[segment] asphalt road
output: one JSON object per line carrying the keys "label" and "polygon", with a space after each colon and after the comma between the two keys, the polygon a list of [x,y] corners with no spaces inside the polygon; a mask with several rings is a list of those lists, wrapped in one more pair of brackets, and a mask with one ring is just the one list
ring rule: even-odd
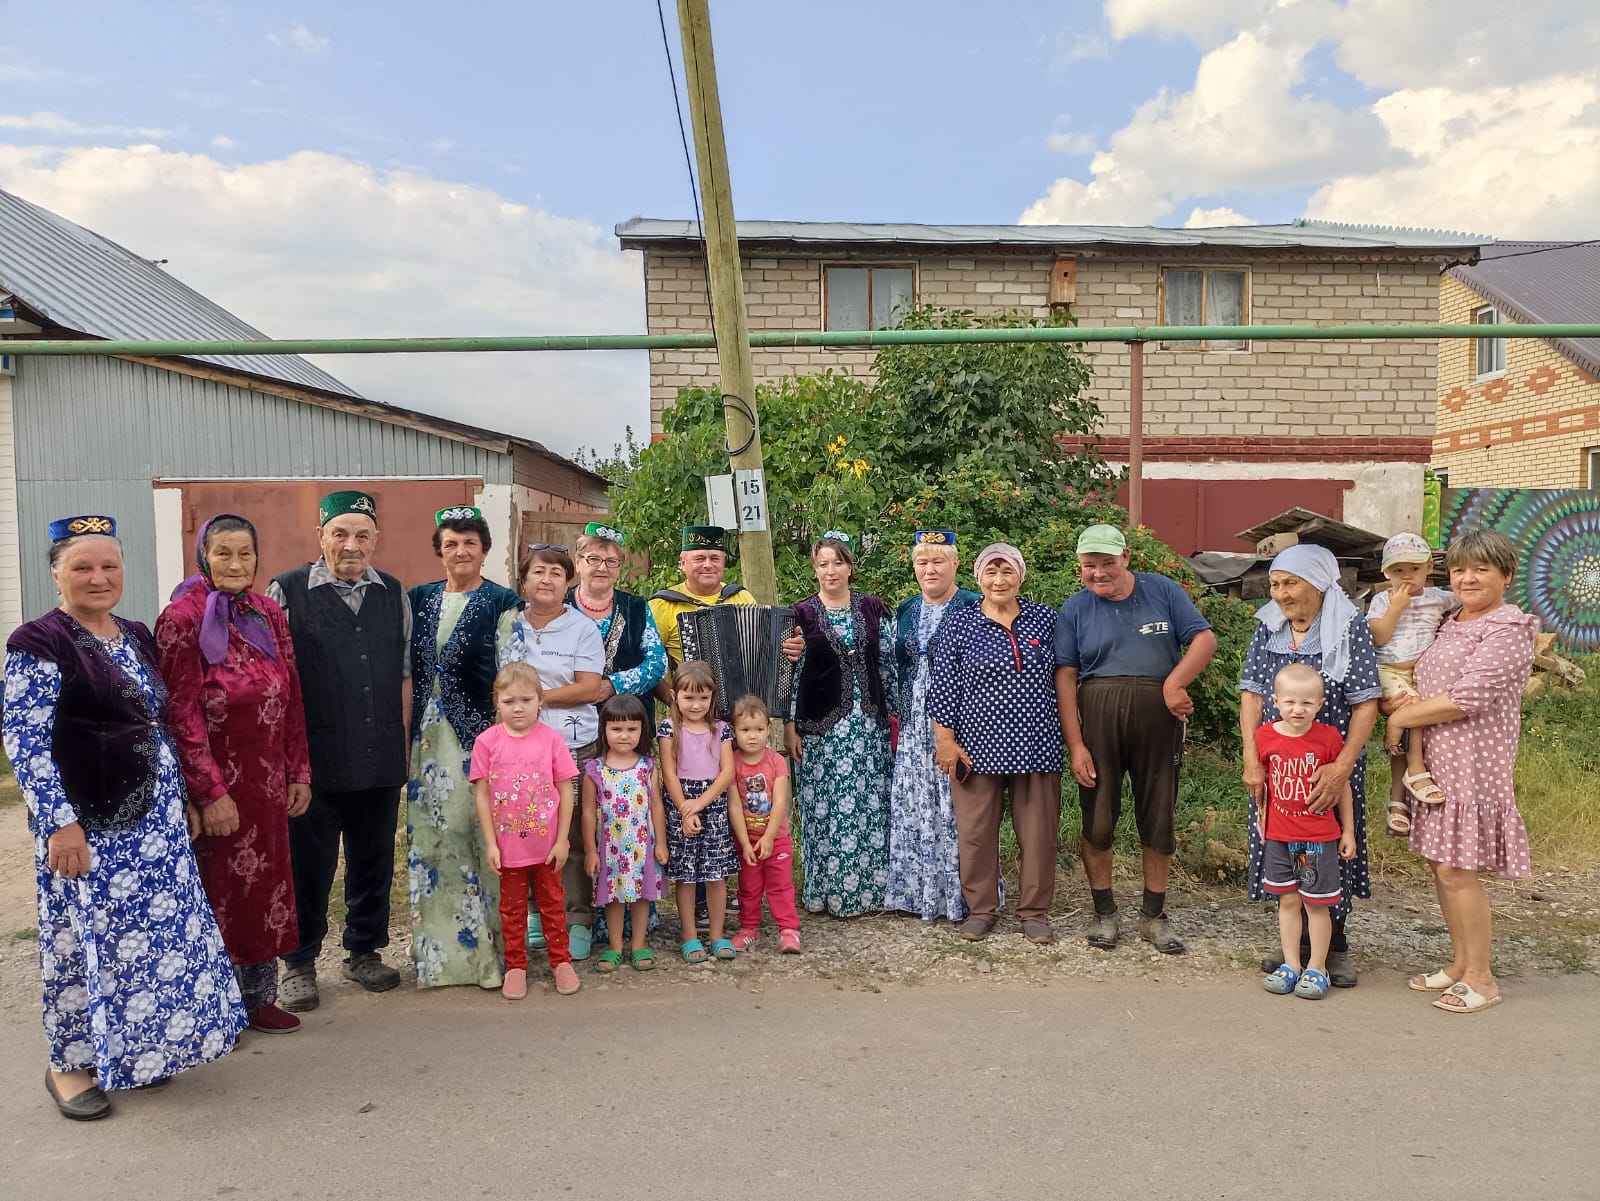
{"label": "asphalt road", "polygon": [[247,1035],[237,1052],[154,1093],[118,1094],[112,1119],[81,1127],[57,1118],[43,1090],[43,1038],[31,1014],[1,1013],[0,1199],[97,1195],[133,1199],[514,1197],[703,1198],[1047,1198],[1436,1197],[1600,1198],[1595,1166],[1600,1050],[1600,981],[1588,976],[1520,979],[1505,1005],[1468,1018],[1435,1012],[1399,980],[1372,977],[1320,1004],[1268,996],[1243,972],[1235,983],[1175,986],[1123,980],[1030,986],[994,983],[857,992],[816,981],[755,994],[723,984],[649,981],[561,998],[539,991],[517,1005],[465,989],[370,996],[341,989],[294,1036]]}

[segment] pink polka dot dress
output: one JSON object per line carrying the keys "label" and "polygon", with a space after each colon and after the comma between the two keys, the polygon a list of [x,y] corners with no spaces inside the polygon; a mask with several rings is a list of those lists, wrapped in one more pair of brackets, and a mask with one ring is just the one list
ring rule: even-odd
{"label": "pink polka dot dress", "polygon": [[1433,863],[1470,870],[1490,869],[1503,878],[1529,878],[1531,870],[1527,832],[1515,802],[1513,776],[1521,725],[1521,693],[1531,671],[1539,619],[1508,603],[1472,621],[1447,620],[1416,666],[1416,683],[1424,699],[1445,693],[1467,716],[1424,729],[1425,764],[1447,797],[1441,805],[1413,804],[1410,849]]}

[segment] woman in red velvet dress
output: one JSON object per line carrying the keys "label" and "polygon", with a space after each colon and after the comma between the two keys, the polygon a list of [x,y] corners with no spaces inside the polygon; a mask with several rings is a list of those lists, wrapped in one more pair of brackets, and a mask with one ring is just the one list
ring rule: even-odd
{"label": "woman in red velvet dress", "polygon": [[201,527],[197,548],[198,574],[184,581],[155,625],[161,670],[171,694],[171,718],[189,798],[190,824],[201,875],[233,964],[252,1028],[273,1033],[297,1030],[300,1019],[277,1006],[277,958],[299,945],[287,819],[305,811],[310,801],[310,770],[300,685],[286,619],[278,605],[252,589],[257,567],[257,531],[244,517],[222,513]]}

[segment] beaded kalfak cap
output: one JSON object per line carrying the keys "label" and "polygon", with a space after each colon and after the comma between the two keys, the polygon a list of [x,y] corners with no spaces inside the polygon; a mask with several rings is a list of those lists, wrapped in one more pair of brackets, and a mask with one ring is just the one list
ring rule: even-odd
{"label": "beaded kalfak cap", "polygon": [[83,515],[74,517],[59,519],[49,523],[48,530],[51,544],[70,538],[86,535],[100,535],[116,537],[117,521],[112,517],[101,515]]}

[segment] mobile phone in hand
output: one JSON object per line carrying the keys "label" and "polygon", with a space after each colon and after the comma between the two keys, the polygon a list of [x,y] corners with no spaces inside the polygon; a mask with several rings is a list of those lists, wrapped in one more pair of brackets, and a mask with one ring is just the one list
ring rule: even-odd
{"label": "mobile phone in hand", "polygon": [[954,771],[954,778],[959,782],[965,784],[971,777],[974,773],[972,766],[967,760],[958,758]]}

